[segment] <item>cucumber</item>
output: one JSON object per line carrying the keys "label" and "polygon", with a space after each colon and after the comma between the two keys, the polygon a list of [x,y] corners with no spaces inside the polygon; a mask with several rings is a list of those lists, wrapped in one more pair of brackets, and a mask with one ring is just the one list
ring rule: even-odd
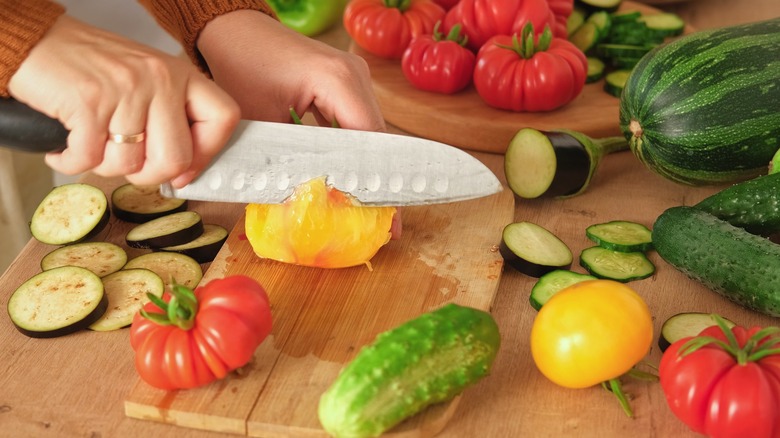
{"label": "cucumber", "polygon": [[613,96],[620,98],[630,75],[631,75],[631,70],[625,69],[620,69],[608,73],[605,78],[604,91]]}
{"label": "cucumber", "polygon": [[592,225],[586,228],[585,232],[587,237],[601,247],[611,250],[623,252],[645,252],[652,249],[652,237],[651,230],[645,226],[635,222],[618,220]]}
{"label": "cucumber", "polygon": [[620,126],[637,158],[650,169],[665,178],[682,184],[701,185],[739,182],[767,172],[767,166],[780,145],[780,85],[780,17],[770,20],[697,32],[680,37],[649,52],[634,68],[621,97],[620,108]]}
{"label": "cucumber", "polygon": [[777,286],[780,282],[780,246],[767,239],[748,232],[697,208],[684,206],[678,206],[666,210],[656,220],[652,230],[654,247],[661,258],[684,274],[743,307],[771,316],[780,316],[780,292]]}
{"label": "cucumber", "polygon": [[31,218],[30,229],[32,236],[37,240],[43,243],[53,245],[63,245],[81,242],[89,239],[100,233],[108,223],[110,216],[110,212],[107,198],[101,189],[85,183],[72,183],[58,186],[52,189],[38,205]]}
{"label": "cucumber", "polygon": [[142,223],[170,214],[187,210],[188,200],[169,198],[162,196],[158,186],[140,186],[128,183],[118,187],[111,193],[111,203],[114,216],[123,221],[135,223]]}
{"label": "cucumber", "polygon": [[135,226],[126,235],[126,243],[133,248],[151,249],[184,244],[189,242],[200,236],[204,230],[202,218],[196,211],[184,211],[163,216]]}
{"label": "cucumber", "polygon": [[489,374],[500,345],[500,337],[497,325],[490,313],[451,303],[434,311],[426,313],[395,328],[379,334],[371,344],[362,348],[353,360],[343,368],[336,379],[320,398],[318,409],[318,417],[325,431],[332,436],[357,438],[378,436],[406,418],[419,412],[430,405],[450,400],[466,388]]}
{"label": "cucumber", "polygon": [[584,281],[597,279],[597,277],[568,270],[561,269],[551,271],[541,276],[531,289],[529,300],[532,307],[538,311],[553,295],[571,285]]}
{"label": "cucumber", "polygon": [[569,37],[584,23],[586,18],[586,14],[582,7],[574,7],[568,18],[566,23],[567,33]]}
{"label": "cucumber", "polygon": [[586,20],[569,38],[569,41],[582,51],[584,53],[589,53],[601,40],[601,35],[599,29],[595,23]]}
{"label": "cucumber", "polygon": [[592,13],[594,12],[603,11],[613,12],[617,10],[620,6],[622,4],[622,0],[576,0],[576,4],[581,6]]}
{"label": "cucumber", "polygon": [[184,254],[173,252],[153,252],[138,256],[128,261],[123,269],[129,269],[144,268],[150,270],[159,276],[167,286],[176,283],[191,288],[196,287],[203,277],[203,271],[201,265],[193,258]]}
{"label": "cucumber", "polygon": [[502,232],[502,239],[498,250],[509,266],[522,273],[537,278],[553,270],[570,268],[573,257],[569,247],[550,231],[536,224],[528,222],[515,222],[507,225]]}
{"label": "cucumber", "polygon": [[735,184],[708,197],[695,205],[696,208],[707,212],[738,227],[743,228],[750,233],[768,236],[780,231],[780,174],[763,175],[756,178]]}
{"label": "cucumber", "polygon": [[603,61],[597,57],[589,56],[587,59],[587,68],[586,83],[591,83],[596,82],[601,79],[604,75],[605,71],[605,65]]}
{"label": "cucumber", "polygon": [[[661,352],[663,352],[672,344],[677,341],[684,338],[697,336],[705,329],[711,326],[717,325],[711,314],[698,312],[685,312],[676,314],[670,317],[662,323],[661,332],[658,339],[658,345]],[[734,327],[735,323],[725,318],[721,317],[729,328]]]}
{"label": "cucumber", "polygon": [[672,37],[682,35],[685,27],[685,21],[677,14],[669,12],[659,12],[661,13],[649,14],[645,14],[637,19],[642,22],[652,31],[661,38]]}
{"label": "cucumber", "polygon": [[86,328],[95,331],[109,331],[127,327],[131,324],[135,315],[149,300],[148,295],[151,294],[158,297],[162,296],[165,287],[161,278],[153,272],[147,269],[128,269],[115,272],[102,278],[104,288],[108,301],[108,310],[97,320]]}
{"label": "cucumber", "polygon": [[580,265],[595,277],[602,279],[609,279],[625,283],[627,282],[639,280],[649,277],[655,273],[655,266],[646,256],[643,252],[625,252],[610,250],[597,245],[583,250],[580,254]]}
{"label": "cucumber", "polygon": [[40,264],[42,270],[47,270],[63,266],[80,266],[88,269],[100,277],[103,277],[119,270],[124,266],[128,258],[127,254],[123,248],[110,242],[84,242],[65,246],[56,249],[50,252],[43,257]]}

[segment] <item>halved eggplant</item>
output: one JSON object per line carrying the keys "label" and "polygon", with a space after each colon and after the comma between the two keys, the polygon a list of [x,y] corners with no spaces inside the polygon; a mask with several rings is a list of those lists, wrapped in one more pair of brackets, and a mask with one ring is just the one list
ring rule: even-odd
{"label": "halved eggplant", "polygon": [[163,197],[157,185],[141,186],[128,183],[118,187],[112,192],[111,200],[114,216],[123,221],[135,223],[144,223],[173,213],[187,211],[188,200]]}
{"label": "halved eggplant", "polygon": [[585,191],[602,157],[611,152],[628,149],[628,143],[624,137],[612,137],[596,140],[578,132],[567,130],[541,131],[531,128],[524,128],[517,132],[505,151],[504,164],[505,175],[510,189],[520,198],[531,199],[541,197],[569,197],[577,195]]}
{"label": "halved eggplant", "polygon": [[106,276],[102,280],[108,301],[108,309],[100,318],[87,327],[94,331],[110,331],[130,326],[135,315],[149,300],[148,293],[161,298],[165,288],[164,283],[159,275],[147,269],[136,268],[118,271]]}
{"label": "halved eggplant", "polygon": [[46,271],[57,267],[66,266],[78,266],[86,268],[102,278],[121,269],[127,261],[127,254],[123,248],[115,244],[108,242],[83,242],[75,244],[61,247],[50,252],[43,257],[40,264],[42,270]]}
{"label": "halved eggplant", "polygon": [[199,213],[192,211],[185,211],[167,215],[135,226],[126,235],[126,242],[130,247],[137,248],[159,248],[183,244],[192,241],[201,235],[204,230],[202,218]]}
{"label": "halved eggplant", "polygon": [[[662,326],[658,341],[659,347],[662,353],[673,343],[683,338],[696,336],[700,334],[702,330],[708,327],[718,325],[711,314],[700,312],[683,312],[674,315],[665,320]],[[725,318],[721,317],[729,328],[734,327],[735,323]]]}
{"label": "halved eggplant", "polygon": [[204,230],[202,234],[192,241],[179,245],[160,248],[156,251],[176,252],[187,255],[193,258],[200,263],[212,262],[228,237],[228,231],[224,227],[214,224],[204,224]]}
{"label": "halved eggplant", "polygon": [[107,198],[102,190],[94,186],[83,183],[72,183],[58,186],[52,189],[39,204],[34,212],[30,222],[30,230],[33,237],[42,243],[54,245],[64,245],[76,243],[89,239],[102,231],[108,223],[110,216]]}
{"label": "halved eggplant", "polygon": [[528,222],[516,222],[508,225],[503,229],[501,242],[499,246],[499,252],[507,263],[513,268],[527,275],[538,278],[547,273],[557,269],[568,269],[571,265],[573,258],[572,254],[567,245],[551,232],[536,224]]}
{"label": "halved eggplant", "polygon": [[10,318],[15,326],[21,333],[34,338],[49,338],[67,335],[86,328],[100,318],[107,311],[108,301],[101,278],[86,268],[71,266],[63,266],[39,273],[27,280],[14,291],[9,300],[7,307]]}
{"label": "halved eggplant", "polygon": [[163,281],[165,285],[170,286],[173,282],[191,288],[196,287],[204,274],[201,266],[196,260],[189,256],[183,254],[171,252],[153,252],[138,256],[128,261],[123,269],[131,269],[142,268],[150,270],[158,275]]}

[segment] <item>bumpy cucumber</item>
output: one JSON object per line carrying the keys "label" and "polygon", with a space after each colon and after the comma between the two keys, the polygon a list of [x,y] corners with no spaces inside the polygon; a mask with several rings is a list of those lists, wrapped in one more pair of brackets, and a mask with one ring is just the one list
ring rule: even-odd
{"label": "bumpy cucumber", "polygon": [[780,291],[777,287],[780,282],[780,246],[767,239],[748,232],[697,208],[680,206],[670,208],[660,215],[654,224],[652,234],[655,249],[664,260],[691,278],[698,281],[716,292],[745,307],[770,316],[780,316]]}
{"label": "bumpy cucumber", "polygon": [[492,316],[487,312],[454,304],[448,304],[438,309],[424,314],[378,336],[372,344],[364,347],[342,371],[328,390],[322,395],[319,405],[319,418],[324,430],[334,437],[375,437],[428,406],[451,399],[489,373],[500,343],[498,328]]}
{"label": "bumpy cucumber", "polygon": [[780,230],[780,173],[776,173],[757,177],[753,179],[735,184],[707,198],[695,205],[696,208],[706,211],[723,220],[727,221],[733,225],[743,228],[754,234],[770,235]]}

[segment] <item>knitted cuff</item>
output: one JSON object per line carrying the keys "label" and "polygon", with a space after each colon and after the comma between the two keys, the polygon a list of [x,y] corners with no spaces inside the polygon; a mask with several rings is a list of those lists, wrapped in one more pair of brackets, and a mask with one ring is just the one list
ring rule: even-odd
{"label": "knitted cuff", "polygon": [[0,0],[0,96],[8,97],[8,83],[28,54],[54,23],[66,10],[60,5],[47,0]]}

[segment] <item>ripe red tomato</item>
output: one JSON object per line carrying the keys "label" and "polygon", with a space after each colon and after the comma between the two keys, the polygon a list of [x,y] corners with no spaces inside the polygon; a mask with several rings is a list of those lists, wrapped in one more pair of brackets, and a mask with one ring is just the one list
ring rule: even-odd
{"label": "ripe red tomato", "polygon": [[229,372],[247,364],[253,356],[255,351],[271,331],[272,319],[268,297],[263,287],[251,278],[244,276],[230,276],[222,279],[216,279],[194,290],[178,285],[165,295],[163,300],[155,299],[145,305],[144,310],[136,315],[130,329],[131,346],[135,351],[135,366],[141,378],[152,386],[165,390],[194,388],[225,377]]}
{"label": "ripe red tomato", "polygon": [[463,46],[464,40],[460,33],[460,26],[455,26],[451,32],[444,38],[437,28],[433,34],[418,35],[410,44],[404,53],[401,64],[404,75],[411,84],[417,88],[427,91],[450,94],[461,90],[470,84],[475,66],[475,54]]}
{"label": "ripe red tomato", "polygon": [[445,11],[442,7],[432,0],[352,0],[348,4],[344,12],[343,20],[346,31],[358,46],[372,54],[385,58],[400,59],[412,39],[418,35],[432,33],[436,23],[443,19]]}
{"label": "ripe red tomato", "polygon": [[567,38],[566,22],[573,9],[573,0],[462,0],[456,5],[447,11],[443,24],[443,31],[449,31],[455,24],[462,24],[463,32],[468,38],[468,47],[477,52],[491,37],[498,35],[519,35],[529,21],[540,34],[546,26],[550,26],[555,37]]}
{"label": "ripe red tomato", "polygon": [[473,81],[479,95],[488,105],[501,109],[534,112],[554,110],[567,104],[580,94],[584,86],[587,73],[587,59],[579,49],[567,40],[553,37],[547,27],[540,37],[537,44],[533,44],[534,33],[530,23],[524,30],[519,40],[516,36],[499,35],[494,37],[478,52]]}
{"label": "ripe red tomato", "polygon": [[780,436],[780,348],[780,328],[747,328],[736,326],[730,329],[720,320],[717,325],[705,329],[697,336],[678,340],[665,351],[660,363],[659,372],[660,383],[672,412],[693,430],[711,437],[733,437],[770,438]]}

